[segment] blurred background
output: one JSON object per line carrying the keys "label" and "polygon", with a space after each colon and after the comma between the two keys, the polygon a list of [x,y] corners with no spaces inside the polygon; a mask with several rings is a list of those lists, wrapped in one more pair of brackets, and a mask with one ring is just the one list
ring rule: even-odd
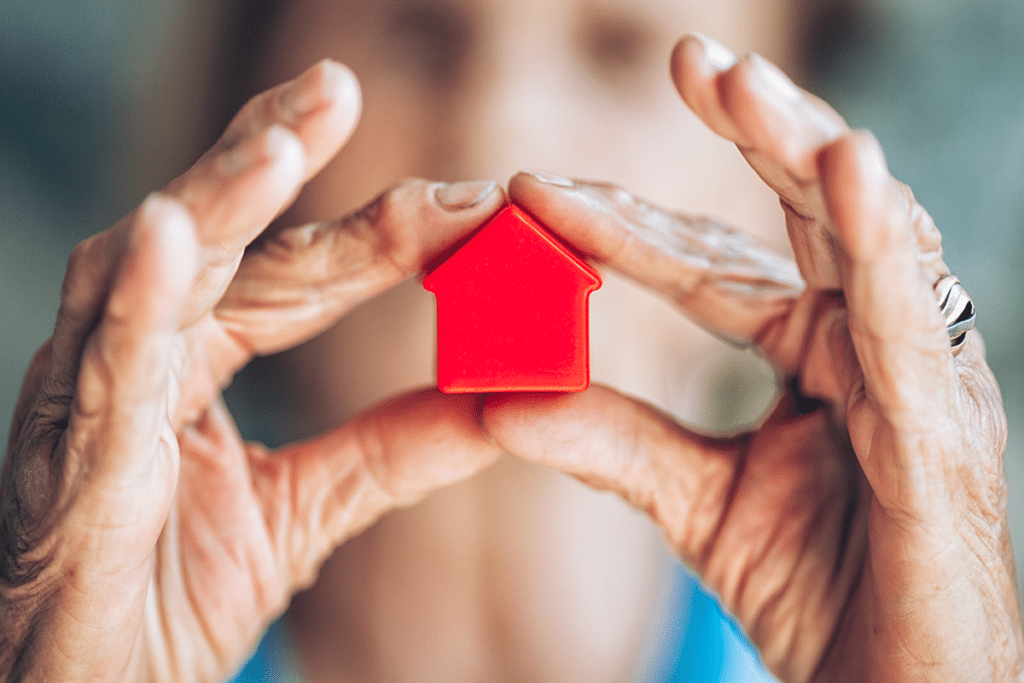
{"label": "blurred background", "polygon": [[[197,139],[209,134],[196,124],[213,106],[203,81],[190,76],[207,68],[214,55],[212,30],[219,4],[185,0],[5,0],[0,5],[0,417],[8,421],[25,366],[52,326],[67,255],[79,240],[110,225],[153,190],[185,168],[197,152]],[[947,262],[975,299],[990,361],[1001,383],[1011,428],[1006,464],[1011,480],[1011,514],[1017,557],[1024,557],[1024,476],[1021,399],[1024,395],[1024,267],[1024,4],[1017,0],[866,0],[868,10],[849,14],[849,25],[825,26],[814,36],[817,57],[802,83],[829,101],[856,127],[871,128],[881,140],[894,175],[908,183],[944,233]]]}

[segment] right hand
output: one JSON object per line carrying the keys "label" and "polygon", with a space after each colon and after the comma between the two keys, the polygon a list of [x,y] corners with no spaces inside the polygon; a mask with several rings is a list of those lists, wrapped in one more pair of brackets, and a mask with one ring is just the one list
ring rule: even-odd
{"label": "right hand", "polygon": [[717,133],[734,143],[760,177],[779,195],[801,278],[786,260],[768,255],[743,234],[706,219],[688,219],[649,205],[612,186],[523,173],[509,184],[510,197],[582,252],[667,297],[712,331],[758,348],[786,382],[774,409],[750,432],[714,438],[692,432],[649,406],[602,386],[572,395],[495,395],[484,405],[483,424],[511,453],[571,473],[594,487],[614,491],[652,517],[675,549],[748,633],[770,670],[786,681],[1020,681],[1024,649],[1007,515],[1005,412],[977,330],[969,332],[960,353],[955,355],[933,285],[946,274],[939,231],[908,188],[889,175],[879,143],[868,133],[851,130],[829,105],[799,89],[776,67],[756,55],[738,59],[706,37],[691,35],[680,40],[673,58],[674,83],[691,109]]}
{"label": "right hand", "polygon": [[288,348],[324,330],[354,306],[419,271],[497,210],[505,196],[493,184],[405,182],[345,219],[273,232],[245,249],[348,138],[359,116],[359,91],[352,74],[337,64],[322,61],[296,80],[255,97],[234,119],[221,139],[195,166],[115,226],[83,242],[71,256],[54,333],[32,361],[16,408],[0,492],[0,678],[65,681],[149,680],[208,681],[224,679],[240,665],[270,619],[283,610],[292,593],[310,582],[327,553],[390,509],[410,504],[435,488],[471,475],[496,459],[500,450],[480,434],[477,398],[424,391],[394,399],[318,438],[273,452],[241,440],[218,393],[251,357]]}

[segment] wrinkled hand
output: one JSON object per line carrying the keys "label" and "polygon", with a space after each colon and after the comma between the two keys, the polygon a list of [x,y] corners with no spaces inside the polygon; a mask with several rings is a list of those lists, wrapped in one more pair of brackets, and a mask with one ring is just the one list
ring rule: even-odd
{"label": "wrinkled hand", "polygon": [[725,439],[693,434],[650,407],[603,388],[568,396],[495,396],[485,405],[484,424],[508,450],[574,474],[594,486],[614,490],[656,519],[677,551],[741,622],[774,672],[786,681],[1006,681],[1020,677],[1023,648],[1006,514],[1005,421],[1000,395],[977,332],[969,332],[963,351],[954,358],[932,286],[945,273],[938,230],[907,188],[889,176],[880,148],[869,133],[851,131],[833,109],[797,88],[775,67],[757,56],[736,60],[725,48],[700,36],[683,38],[673,57],[673,78],[684,100],[717,133],[735,143],[754,169],[780,196],[799,270],[756,246],[750,239],[708,220],[671,215],[612,187],[521,173],[509,184],[512,197],[582,251],[675,300],[688,313],[722,336],[755,344],[789,381],[776,408],[756,431]]}
{"label": "wrinkled hand", "polygon": [[395,506],[409,504],[437,486],[468,476],[498,456],[496,447],[480,435],[477,399],[422,392],[395,399],[316,439],[272,453],[241,441],[218,395],[251,356],[285,349],[321,331],[357,304],[413,274],[492,214],[505,199],[493,183],[437,184],[411,180],[386,193],[364,210],[341,220],[277,231],[246,248],[347,139],[358,117],[359,93],[353,76],[337,64],[323,61],[292,82],[257,96],[238,114],[216,146],[183,175],[114,227],[80,244],[70,260],[54,335],[32,361],[17,407],[0,492],[0,678],[6,680],[93,681],[120,680],[215,681],[229,676],[294,591],[310,582],[328,551]]}

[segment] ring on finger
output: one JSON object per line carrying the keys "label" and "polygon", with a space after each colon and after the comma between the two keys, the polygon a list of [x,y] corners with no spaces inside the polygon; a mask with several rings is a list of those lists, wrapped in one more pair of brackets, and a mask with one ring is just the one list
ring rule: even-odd
{"label": "ring on finger", "polygon": [[956,276],[952,274],[946,274],[935,283],[934,288],[945,323],[950,342],[952,352],[955,356],[962,350],[966,337],[966,333],[975,327],[976,321],[976,315],[973,303]]}

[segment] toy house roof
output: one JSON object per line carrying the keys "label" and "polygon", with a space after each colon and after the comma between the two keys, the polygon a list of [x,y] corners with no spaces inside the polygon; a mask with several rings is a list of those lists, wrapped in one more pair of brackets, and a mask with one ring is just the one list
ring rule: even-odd
{"label": "toy house roof", "polygon": [[591,291],[600,287],[601,279],[597,272],[521,209],[509,203],[460,248],[426,277],[423,284],[425,288],[436,293],[451,286],[480,285],[497,280],[532,278],[548,279],[555,270],[561,270],[560,279],[569,274],[582,290]]}

